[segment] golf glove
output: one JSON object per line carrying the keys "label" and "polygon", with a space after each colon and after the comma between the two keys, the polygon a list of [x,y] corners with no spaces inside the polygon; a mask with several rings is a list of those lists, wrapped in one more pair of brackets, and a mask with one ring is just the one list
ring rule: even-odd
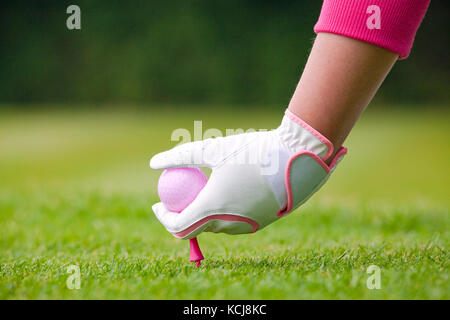
{"label": "golf glove", "polygon": [[191,204],[180,213],[168,211],[161,202],[156,204],[152,208],[156,216],[168,231],[178,238],[187,239],[193,238],[202,232],[221,232],[229,234],[239,234],[256,232],[289,213],[302,204],[324,184],[338,163],[348,150],[342,146],[329,165],[325,163],[333,153],[333,145],[322,135],[288,110],[287,110],[280,126],[276,130],[261,132],[253,132],[198,141],[179,145],[168,151],[157,154],[150,160],[150,168],[161,169],[181,167],[208,167],[213,170],[206,185]]}

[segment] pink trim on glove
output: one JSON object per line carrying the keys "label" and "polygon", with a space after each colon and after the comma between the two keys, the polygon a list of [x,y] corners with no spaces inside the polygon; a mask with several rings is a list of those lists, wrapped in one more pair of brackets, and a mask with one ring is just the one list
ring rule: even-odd
{"label": "pink trim on glove", "polygon": [[325,163],[322,159],[312,152],[303,150],[298,153],[293,155],[289,160],[286,167],[285,176],[285,184],[287,196],[287,201],[286,205],[279,210],[276,215],[280,217],[285,215],[291,211],[293,206],[293,198],[291,182],[290,178],[290,174],[293,161],[299,157],[305,155],[310,157],[314,159],[324,170],[328,174],[330,171],[330,169]]}
{"label": "pink trim on glove", "polygon": [[342,146],[336,154],[331,163],[330,164],[329,168],[332,169],[336,166],[338,162],[343,156],[347,154],[348,150],[348,149]]}
{"label": "pink trim on glove", "polygon": [[[414,41],[415,35],[426,13],[430,0],[324,0],[319,19],[314,28],[315,33],[324,32],[341,35],[373,44],[399,54],[401,60],[405,58],[409,55]],[[377,7],[379,8],[379,15]]]}
{"label": "pink trim on glove", "polygon": [[184,230],[173,234],[175,237],[183,238],[202,226],[209,221],[213,220],[217,220],[237,222],[244,222],[249,224],[252,226],[252,230],[248,233],[252,233],[256,232],[259,226],[257,222],[248,218],[231,214],[216,214],[204,218],[191,225],[191,226]]}
{"label": "pink trim on glove", "polygon": [[285,114],[293,121],[308,131],[321,141],[321,142],[327,146],[327,152],[325,156],[323,157],[322,161],[327,161],[327,160],[333,152],[334,147],[332,143],[324,136],[304,121],[298,117],[288,109],[286,109]]}
{"label": "pink trim on glove", "polygon": [[286,205],[281,208],[276,214],[278,217],[282,217],[291,211],[293,207],[293,200],[292,187],[290,177],[291,167],[294,160],[301,156],[305,155],[310,157],[314,159],[324,170],[328,174],[330,174],[331,170],[336,166],[338,162],[348,151],[346,147],[341,147],[334,157],[330,165],[329,166],[319,157],[315,154],[309,151],[301,151],[298,153],[293,155],[288,161],[285,173],[285,184],[287,196],[287,201]]}

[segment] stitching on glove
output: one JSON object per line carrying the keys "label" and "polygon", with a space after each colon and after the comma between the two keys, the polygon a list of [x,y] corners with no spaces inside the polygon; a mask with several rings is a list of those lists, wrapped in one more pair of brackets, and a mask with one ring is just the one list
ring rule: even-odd
{"label": "stitching on glove", "polygon": [[239,154],[244,150],[248,149],[250,145],[260,138],[260,136],[256,135],[255,136],[255,137],[231,153],[223,157],[223,159],[219,161],[218,162],[214,167],[217,169],[218,169],[223,166],[223,165],[227,163],[225,162]]}
{"label": "stitching on glove", "polygon": [[252,230],[248,233],[253,233],[257,231],[259,227],[258,223],[251,219],[244,217],[231,214],[217,214],[215,215],[211,215],[200,220],[195,223],[184,230],[173,234],[174,236],[182,238],[188,235],[208,222],[212,220],[218,220],[236,222],[244,222],[249,224],[252,226]]}

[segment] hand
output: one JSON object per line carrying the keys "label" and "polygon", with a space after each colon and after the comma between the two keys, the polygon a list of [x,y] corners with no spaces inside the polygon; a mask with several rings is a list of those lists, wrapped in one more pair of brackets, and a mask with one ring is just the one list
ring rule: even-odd
{"label": "hand", "polygon": [[180,145],[168,151],[155,155],[150,162],[151,169],[163,169],[177,167],[208,167],[213,169],[207,184],[194,201],[180,213],[170,212],[160,203],[155,204],[152,208],[156,216],[166,229],[176,237],[184,239],[194,238],[202,232],[222,232],[230,234],[252,233],[265,227],[304,203],[328,178],[331,172],[347,150],[341,147],[329,167],[325,162],[333,152],[333,146],[327,139],[289,111],[288,109],[279,128],[271,131],[246,133],[232,136],[204,140]]}

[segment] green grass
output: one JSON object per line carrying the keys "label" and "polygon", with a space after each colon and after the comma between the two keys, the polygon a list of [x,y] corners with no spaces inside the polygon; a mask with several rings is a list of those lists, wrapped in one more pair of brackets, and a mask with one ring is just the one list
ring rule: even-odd
{"label": "green grass", "polygon": [[[147,168],[150,155],[176,144],[169,139],[172,130],[183,127],[193,131],[193,120],[203,120],[203,128],[272,128],[278,125],[280,114],[263,112],[257,119],[249,112],[235,112],[199,110],[181,112],[168,109],[161,112],[68,112],[50,111],[17,113],[3,111],[0,117],[0,299],[177,299],[181,298],[218,299],[312,299],[316,298],[361,299],[449,299],[449,192],[450,170],[448,166],[450,132],[448,111],[392,112],[388,108],[369,112],[360,121],[346,143],[350,152],[328,183],[304,206],[288,217],[253,235],[235,236],[204,234],[198,238],[206,259],[200,270],[188,262],[188,244],[169,235],[152,215],[151,204],[157,201],[156,184],[159,173]],[[69,290],[66,285],[68,266],[76,264],[81,269],[81,289]],[[366,284],[370,264],[381,268],[381,290],[369,290]]]}

